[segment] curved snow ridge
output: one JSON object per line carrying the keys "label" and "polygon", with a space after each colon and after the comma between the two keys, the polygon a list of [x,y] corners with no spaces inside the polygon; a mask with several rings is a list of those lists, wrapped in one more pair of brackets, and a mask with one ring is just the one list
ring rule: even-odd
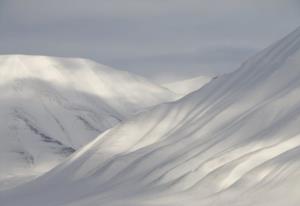
{"label": "curved snow ridge", "polygon": [[[300,28],[295,32],[249,60],[237,71],[220,77],[207,84],[198,91],[192,93],[176,102],[160,105],[129,120],[109,130],[55,169],[38,179],[13,191],[0,194],[0,200],[12,206],[22,202],[23,206],[45,203],[52,206],[62,206],[93,205],[97,204],[110,205],[209,205],[270,205],[280,206],[286,203],[290,206],[299,205],[300,151],[300,68]],[[16,198],[21,196],[26,196],[26,201]],[[48,183],[54,184],[50,189]]]}

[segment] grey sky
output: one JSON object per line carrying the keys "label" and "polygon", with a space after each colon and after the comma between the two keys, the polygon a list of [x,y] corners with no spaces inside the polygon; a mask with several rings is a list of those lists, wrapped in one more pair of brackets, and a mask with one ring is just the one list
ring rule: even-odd
{"label": "grey sky", "polygon": [[191,77],[197,75],[222,73],[236,69],[241,62],[256,52],[282,37],[300,25],[300,0],[0,0],[0,53],[5,54],[11,53],[34,54],[91,58],[101,63],[109,65],[119,69],[129,70],[152,78],[158,81],[170,81],[175,79]]}

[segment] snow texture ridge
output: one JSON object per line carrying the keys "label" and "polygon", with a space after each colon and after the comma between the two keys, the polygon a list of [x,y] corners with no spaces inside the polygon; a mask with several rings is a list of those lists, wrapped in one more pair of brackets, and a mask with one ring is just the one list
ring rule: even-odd
{"label": "snow texture ridge", "polygon": [[93,206],[97,205],[114,206],[186,206],[212,206],[250,206],[254,205],[263,206],[298,206],[300,202],[299,192],[300,176],[300,28],[282,40],[249,59],[236,71],[213,80],[197,91],[175,102],[157,106],[107,131],[74,154],[60,165],[45,175],[27,184],[13,190],[0,192],[0,201],[5,206],[31,206],[35,205],[52,206]]}

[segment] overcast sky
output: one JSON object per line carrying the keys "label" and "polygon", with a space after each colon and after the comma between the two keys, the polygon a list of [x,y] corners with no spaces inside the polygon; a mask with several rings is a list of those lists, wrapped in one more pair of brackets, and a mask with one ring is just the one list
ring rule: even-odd
{"label": "overcast sky", "polygon": [[300,0],[0,0],[0,54],[36,54],[60,56],[89,58],[116,68],[126,70],[144,75],[158,81],[169,81],[203,75],[217,74],[234,70],[247,58],[285,35],[300,25]]}

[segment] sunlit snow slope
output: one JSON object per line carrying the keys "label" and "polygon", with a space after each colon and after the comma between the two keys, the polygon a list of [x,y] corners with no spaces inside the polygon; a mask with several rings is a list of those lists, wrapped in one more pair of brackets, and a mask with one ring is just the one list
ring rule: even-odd
{"label": "sunlit snow slope", "polygon": [[238,71],[220,77],[212,81],[200,90],[176,102],[159,106],[136,117],[131,120],[108,131],[76,153],[65,162],[37,180],[14,190],[0,193],[0,201],[2,206],[95,206],[100,205],[113,206],[200,206],[298,206],[300,202],[300,65],[300,28],[283,40],[260,53],[243,64]]}
{"label": "sunlit snow slope", "polygon": [[124,72],[118,71],[85,59],[69,59],[40,56],[7,55],[0,58],[0,187],[29,175],[33,176],[47,170],[107,129],[137,112],[146,108],[173,99],[172,94],[167,90],[149,82],[138,76]]}
{"label": "sunlit snow slope", "polygon": [[190,93],[200,89],[202,87],[214,78],[206,76],[200,76],[194,78],[170,83],[163,85],[165,87],[178,94],[182,96],[184,96]]}

